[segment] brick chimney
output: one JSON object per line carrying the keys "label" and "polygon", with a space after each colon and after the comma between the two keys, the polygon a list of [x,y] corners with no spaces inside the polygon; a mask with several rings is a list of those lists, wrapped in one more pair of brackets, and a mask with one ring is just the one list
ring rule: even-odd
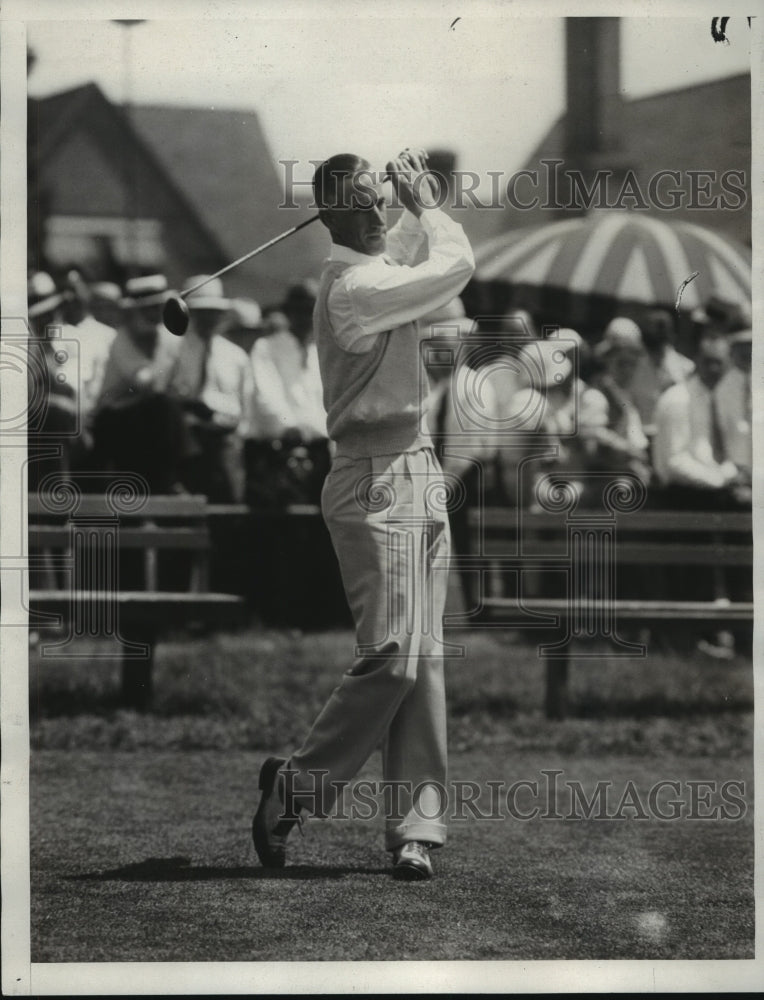
{"label": "brick chimney", "polygon": [[566,82],[567,108],[565,122],[565,153],[566,166],[582,169],[604,166],[615,168],[620,166],[621,135],[620,131],[622,99],[620,93],[620,19],[608,17],[566,18]]}

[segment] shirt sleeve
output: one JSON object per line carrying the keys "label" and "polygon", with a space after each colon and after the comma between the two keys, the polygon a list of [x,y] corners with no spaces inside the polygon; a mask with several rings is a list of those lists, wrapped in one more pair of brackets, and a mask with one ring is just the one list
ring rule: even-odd
{"label": "shirt sleeve", "polygon": [[282,378],[271,352],[271,345],[265,337],[255,342],[251,355],[252,380],[249,386],[250,399],[246,418],[247,436],[259,438],[270,438],[282,436],[285,430],[295,425],[295,420],[291,405],[284,392]]}
{"label": "shirt sleeve", "polygon": [[673,387],[662,394],[656,407],[655,418],[656,431],[654,443],[654,466],[657,474],[665,485],[673,483],[708,488],[722,488],[734,477],[736,470],[732,463],[704,463],[693,454],[691,436],[689,400],[685,393],[674,391],[679,387]]}
{"label": "shirt sleeve", "polygon": [[387,254],[396,264],[412,266],[416,263],[420,252],[425,249],[426,241],[426,233],[420,220],[406,209],[397,223],[387,234]]}
{"label": "shirt sleeve", "polygon": [[[422,212],[421,225],[428,238],[429,252],[427,260],[415,266],[388,264],[382,256],[366,264],[351,266],[337,279],[329,295],[328,303],[335,336],[340,346],[349,351],[370,349],[372,343],[368,341],[358,349],[355,343],[416,320],[444,304],[460,293],[474,271],[474,259],[470,245],[461,227],[439,210],[429,209]],[[411,224],[404,220],[400,226]]]}

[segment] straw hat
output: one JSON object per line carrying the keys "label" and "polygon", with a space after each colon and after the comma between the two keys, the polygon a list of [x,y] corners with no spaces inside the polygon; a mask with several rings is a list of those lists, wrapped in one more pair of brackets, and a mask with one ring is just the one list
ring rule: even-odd
{"label": "straw hat", "polygon": [[166,276],[159,274],[130,278],[125,285],[125,297],[120,300],[120,305],[124,308],[140,308],[158,305],[162,305],[168,297],[168,285]]}
{"label": "straw hat", "polygon": [[[228,311],[231,307],[231,301],[225,297],[222,279],[216,278],[206,284],[196,292],[189,294],[185,300],[190,310],[203,310]],[[187,279],[183,287],[184,292],[207,279],[208,275],[197,275]]]}
{"label": "straw hat", "polygon": [[730,335],[727,339],[729,344],[733,346],[739,344],[752,344],[752,329],[745,329]]}
{"label": "straw hat", "polygon": [[97,299],[114,303],[119,303],[122,296],[121,290],[116,283],[103,281],[105,282],[96,282],[90,285],[90,291],[93,297]]}
{"label": "straw hat", "polygon": [[55,283],[49,274],[42,272],[35,272],[28,280],[28,316],[32,318],[52,312],[64,301],[65,296],[57,290]]}

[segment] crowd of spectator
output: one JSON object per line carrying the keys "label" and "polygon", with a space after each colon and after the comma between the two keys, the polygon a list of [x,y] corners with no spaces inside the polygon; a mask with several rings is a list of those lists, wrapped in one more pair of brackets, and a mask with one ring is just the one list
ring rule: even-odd
{"label": "crowd of spectator", "polygon": [[[644,485],[651,507],[678,510],[750,510],[752,461],[751,324],[747,310],[715,298],[693,314],[694,350],[689,358],[674,344],[674,316],[663,310],[613,318],[594,339],[569,328],[542,330],[526,311],[473,322],[458,298],[421,320],[423,420],[431,432],[450,486],[450,513],[455,552],[470,551],[469,510],[480,504],[538,508],[542,484],[562,480],[575,489],[581,506],[601,504],[603,481],[635,476]],[[331,461],[312,317],[318,287],[310,280],[290,288],[283,302],[262,309],[253,300],[229,299],[219,278],[186,296],[191,321],[184,337],[174,337],[162,324],[162,310],[170,292],[163,274],[131,278],[123,288],[108,282],[88,283],[74,270],[58,283],[40,271],[29,278],[30,362],[29,489],[40,489],[47,474],[139,472],[152,494],[205,494],[212,503],[245,503],[258,510],[277,511],[292,503],[317,504]],[[710,586],[699,578],[680,581],[683,592],[706,596]],[[461,582],[466,598],[474,581],[467,571]],[[724,651],[719,636],[710,636],[707,648]],[[184,291],[201,282],[201,275],[188,278]]]}
{"label": "crowd of spectator", "polygon": [[[292,287],[282,303],[263,312],[255,301],[227,299],[221,280],[215,279],[186,297],[191,318],[184,337],[173,336],[162,324],[162,309],[170,293],[166,279],[161,273],[131,278],[122,289],[108,282],[88,283],[74,270],[57,286],[49,274],[38,272],[30,277],[28,287],[30,327],[30,398],[41,400],[41,418],[29,427],[29,489],[38,489],[48,473],[129,472],[141,474],[153,494],[199,493],[218,503],[250,502],[254,506],[272,507],[295,501],[317,502],[330,459],[312,324],[316,287],[310,282]],[[184,292],[203,280],[203,275],[188,278]]]}
{"label": "crowd of spectator", "polygon": [[[524,313],[507,314],[489,334],[480,334],[456,307],[429,319],[433,326],[460,339],[462,364],[429,365],[435,387],[428,421],[440,448],[442,466],[451,483],[451,521],[455,552],[467,555],[471,550],[469,511],[479,503],[537,509],[550,497],[553,484],[566,483],[579,506],[603,509],[603,487],[626,478],[641,483],[649,507],[670,510],[750,510],[752,473],[751,374],[752,335],[748,313],[716,298],[693,315],[694,349],[691,359],[675,348],[673,315],[660,309],[647,312],[638,322],[627,316],[614,317],[593,344],[571,329],[553,329],[546,338],[538,332],[532,317]],[[721,574],[669,566],[648,574],[638,567],[620,573],[620,585],[653,598],[666,587],[692,601],[721,596],[752,600],[751,576],[733,571]],[[698,647],[713,657],[730,658],[735,644],[730,632],[703,635]],[[475,606],[474,574],[465,569],[460,583],[469,606]],[[449,337],[437,340],[447,351]]]}
{"label": "crowd of spectator", "polygon": [[[141,473],[154,493],[203,493],[214,503],[246,502],[257,508],[317,501],[331,460],[312,320],[317,288],[310,280],[290,288],[283,302],[263,310],[253,300],[229,299],[219,278],[186,297],[191,320],[185,337],[174,337],[162,324],[162,310],[170,290],[161,273],[128,279],[124,289],[107,282],[88,283],[73,270],[57,285],[49,275],[37,272],[29,278],[29,313],[35,362],[29,366],[31,397],[43,401],[42,417],[30,434],[30,488],[36,488],[47,473],[91,470]],[[539,481],[554,472],[574,483],[584,503],[590,499],[587,472],[636,475],[647,487],[651,505],[680,509],[730,509],[751,503],[751,317],[740,307],[715,298],[693,315],[695,351],[691,359],[675,348],[673,315],[658,309],[639,320],[615,316],[592,344],[570,328],[541,333],[531,315],[517,311],[494,322],[487,340],[480,326],[466,317],[460,299],[421,321],[428,344],[460,345],[451,364],[427,363],[425,418],[439,449],[444,470],[462,482],[469,500],[523,506],[536,504]],[[188,290],[204,277],[194,275],[183,286]]]}
{"label": "crowd of spectator", "polygon": [[[555,329],[543,337],[527,314],[508,314],[500,323],[494,349],[474,346],[448,380],[432,367],[435,388],[428,421],[441,446],[443,469],[463,479],[478,464],[490,502],[528,507],[538,503],[538,483],[553,473],[573,484],[583,504],[595,502],[594,473],[636,476],[646,488],[650,506],[674,509],[744,509],[751,504],[752,439],[751,416],[751,317],[740,307],[714,298],[705,309],[693,313],[694,347],[692,359],[679,352],[673,342],[674,320],[670,313],[656,308],[637,321],[625,316],[613,317],[593,344],[571,329]],[[453,313],[431,318],[432,323],[465,339]],[[481,335],[470,328],[465,343]]]}

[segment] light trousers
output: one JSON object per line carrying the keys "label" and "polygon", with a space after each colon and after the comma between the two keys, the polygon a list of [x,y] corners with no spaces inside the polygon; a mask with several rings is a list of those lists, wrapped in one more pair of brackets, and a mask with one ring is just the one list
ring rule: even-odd
{"label": "light trousers", "polygon": [[358,459],[337,456],[322,491],[322,510],[336,551],[347,598],[356,626],[356,658],[318,716],[301,749],[287,763],[296,803],[314,814],[328,815],[340,788],[349,783],[379,744],[383,744],[383,781],[387,783],[385,844],[389,851],[412,839],[442,845],[446,839],[445,805],[447,772],[446,719],[442,640],[442,621],[446,597],[450,538],[442,472],[433,451],[427,448],[395,455]]}

